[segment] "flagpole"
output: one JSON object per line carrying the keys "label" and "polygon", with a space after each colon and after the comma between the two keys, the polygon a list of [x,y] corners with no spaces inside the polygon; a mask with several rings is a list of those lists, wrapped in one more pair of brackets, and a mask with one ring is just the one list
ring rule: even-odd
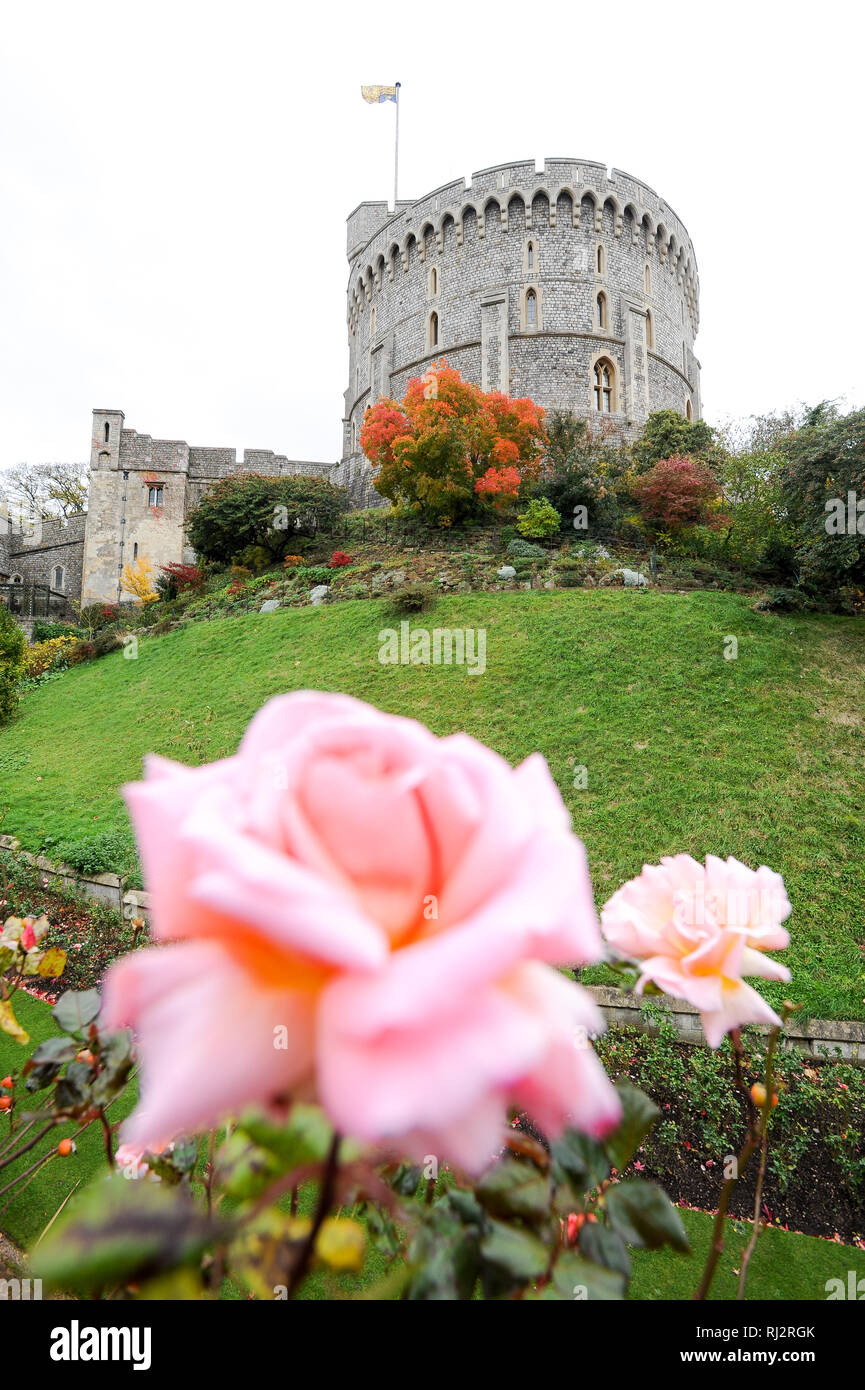
{"label": "flagpole", "polygon": [[399,141],[399,92],[401,83],[397,82],[395,85],[396,91],[396,110],[395,133],[395,155],[394,178],[394,213],[397,209],[398,189],[398,163]]}

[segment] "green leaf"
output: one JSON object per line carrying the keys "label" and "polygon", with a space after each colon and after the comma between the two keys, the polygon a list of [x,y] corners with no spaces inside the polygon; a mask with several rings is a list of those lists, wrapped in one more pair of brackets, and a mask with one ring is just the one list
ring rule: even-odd
{"label": "green leaf", "polygon": [[587,1259],[623,1275],[626,1279],[630,1277],[631,1267],[631,1259],[624,1241],[616,1232],[599,1222],[587,1223],[582,1228],[579,1238],[579,1252]]}
{"label": "green leaf", "polygon": [[553,1175],[556,1182],[566,1181],[576,1194],[581,1195],[590,1188],[599,1186],[610,1174],[610,1164],[601,1145],[575,1130],[567,1130],[550,1146],[553,1160]]}
{"label": "green leaf", "polygon": [[[217,1158],[219,1180],[227,1196],[237,1201],[251,1201],[261,1195],[272,1182],[286,1171],[286,1165],[273,1153],[250,1141],[247,1135],[238,1128],[220,1148]],[[177,1182],[180,1175],[174,1172],[169,1160],[160,1160],[159,1156],[154,1156],[155,1171],[160,1172],[160,1162],[170,1169],[166,1174],[170,1181]]]}
{"label": "green leaf", "polygon": [[281,1127],[257,1113],[244,1115],[237,1128],[278,1159],[284,1172],[306,1164],[322,1161],[329,1149],[333,1132],[322,1111],[316,1106],[298,1103],[293,1106],[287,1124]]}
{"label": "green leaf", "polygon": [[116,1177],[99,1183],[81,1195],[71,1215],[51,1231],[33,1255],[34,1273],[56,1287],[83,1292],[147,1278],[197,1261],[217,1232],[212,1224],[181,1189],[148,1182],[132,1182]]}
{"label": "green leaf", "polygon": [[51,1012],[60,1029],[69,1034],[83,1034],[88,1025],[97,1017],[101,1003],[99,992],[95,989],[80,992],[69,990],[63,993]]}
{"label": "green leaf", "polygon": [[656,1184],[636,1179],[629,1179],[614,1186],[606,1193],[606,1207],[610,1223],[628,1244],[641,1248],[655,1249],[667,1244],[683,1253],[689,1253],[690,1247],[680,1216],[663,1190]]}
{"label": "green leaf", "polygon": [[122,1091],[133,1065],[132,1034],[128,1029],[101,1033],[99,1053],[100,1071],[92,1083],[91,1092],[92,1100],[95,1105],[105,1106]]}
{"label": "green leaf", "polygon": [[65,1037],[53,1037],[46,1039],[37,1046],[31,1055],[30,1062],[33,1066],[49,1063],[62,1064],[73,1059],[78,1051],[78,1045],[75,1041]]}
{"label": "green leaf", "polygon": [[522,1285],[542,1275],[548,1265],[550,1253],[540,1239],[530,1232],[492,1219],[481,1241],[481,1253],[484,1263],[491,1267],[498,1276],[504,1276],[509,1285]]}
{"label": "green leaf", "polygon": [[654,1102],[642,1091],[626,1082],[620,1082],[615,1086],[623,1107],[623,1116],[618,1128],[604,1140],[604,1148],[613,1166],[621,1171],[626,1167],[660,1113]]}
{"label": "green leaf", "polygon": [[58,1109],[67,1110],[77,1110],[92,1103],[90,1085],[93,1074],[89,1063],[73,1061],[67,1066],[65,1074],[57,1083],[55,1090],[55,1104]]}
{"label": "green leaf", "polygon": [[406,1197],[415,1197],[423,1171],[421,1165],[411,1165],[403,1163],[398,1168],[390,1180],[391,1187],[400,1195]]}
{"label": "green leaf", "polygon": [[143,1160],[152,1171],[163,1180],[172,1185],[180,1183],[186,1174],[191,1171],[197,1159],[198,1145],[194,1140],[179,1140],[166,1153],[154,1153],[148,1150],[143,1154]]}
{"label": "green leaf", "polygon": [[17,1042],[23,1045],[29,1043],[29,1035],[18,1022],[11,1005],[8,1000],[0,1000],[0,1028]]}
{"label": "green leaf", "polygon": [[627,1286],[627,1278],[622,1272],[600,1266],[574,1252],[567,1252],[557,1260],[553,1275],[552,1286],[559,1299],[581,1301],[619,1301],[624,1299]]}
{"label": "green leaf", "polygon": [[464,1226],[442,1202],[427,1210],[423,1221],[411,1242],[408,1253],[412,1276],[407,1297],[412,1301],[466,1300],[471,1299],[480,1268],[479,1249],[479,1232],[477,1228]]}
{"label": "green leaf", "polygon": [[552,1193],[549,1179],[531,1164],[507,1158],[487,1171],[477,1185],[476,1194],[480,1203],[495,1216],[517,1216],[529,1222],[538,1222],[548,1215]]}
{"label": "green leaf", "polygon": [[481,1225],[484,1220],[484,1213],[473,1192],[466,1189],[456,1188],[451,1188],[441,1200],[440,1205],[452,1210],[463,1224],[472,1225]]}

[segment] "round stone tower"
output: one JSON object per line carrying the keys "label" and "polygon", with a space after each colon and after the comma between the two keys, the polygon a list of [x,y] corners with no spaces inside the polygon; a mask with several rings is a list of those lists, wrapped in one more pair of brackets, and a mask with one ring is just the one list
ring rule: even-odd
{"label": "round stone tower", "polygon": [[625,173],[581,160],[549,159],[540,172],[532,162],[507,163],[444,186],[415,201],[400,201],[392,213],[386,203],[362,203],[348,218],[347,252],[350,268],[347,296],[350,374],[345,400],[342,459],[333,479],[349,487],[356,506],[379,502],[358,440],[365,410],[382,396],[401,399],[408,381],[442,358],[482,388],[533,399],[547,410],[566,409],[615,425],[625,438],[637,437],[649,412],[670,407],[695,420],[700,414],[699,363],[693,352],[699,322],[697,261],[687,231],[671,208],[648,185]]}

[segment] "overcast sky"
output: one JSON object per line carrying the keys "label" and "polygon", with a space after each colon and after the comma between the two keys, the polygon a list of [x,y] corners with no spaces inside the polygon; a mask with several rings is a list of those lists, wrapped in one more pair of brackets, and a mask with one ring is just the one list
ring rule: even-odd
{"label": "overcast sky", "polygon": [[692,235],[700,274],[703,407],[710,422],[832,396],[865,405],[862,243],[865,221],[860,17],[852,4],[738,3],[668,6],[623,0],[587,4],[305,5],[267,1],[47,0],[0,0],[0,465],[87,458],[92,407],[122,408],[129,428],[196,444],[271,448],[299,459],[337,459],[347,372],[345,217],[360,201],[392,198],[393,105],[365,105],[359,84],[401,82],[401,197],[413,197],[497,162],[562,155],[605,162],[646,180],[673,207]]}

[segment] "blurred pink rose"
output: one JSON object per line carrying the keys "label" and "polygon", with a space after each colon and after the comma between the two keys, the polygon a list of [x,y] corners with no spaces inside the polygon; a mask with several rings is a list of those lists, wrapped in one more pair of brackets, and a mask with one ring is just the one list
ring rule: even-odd
{"label": "blurred pink rose", "polygon": [[638,991],[650,980],[669,994],[685,1000],[699,1010],[708,1043],[716,1048],[729,1030],[746,1023],[778,1024],[780,1020],[762,997],[741,979],[745,975],[783,981],[791,979],[788,968],[762,954],[789,946],[789,934],[780,924],[792,911],[781,876],[762,865],[756,872],[731,857],[726,862],[708,855],[704,866],[685,854],[661,859],[661,866],[645,866],[640,875],[620,888],[601,910],[602,931],[612,949],[622,957],[638,960],[642,967]]}
{"label": "blurred pink rose", "polygon": [[465,1167],[478,1168],[499,1148],[508,1104],[529,1110],[544,1130],[556,1134],[566,1122],[601,1135],[619,1119],[618,1099],[586,1038],[604,1025],[588,993],[551,967],[593,962],[603,954],[585,858],[544,760],[536,754],[516,769],[463,733],[439,740],[421,725],[343,696],[303,692],[272,699],[253,719],[236,756],[195,770],[150,758],[145,781],[126,788],[151,898],[154,934],[172,945],[128,955],[109,971],[104,1002],[107,1027],[133,1025],[140,1041],[144,1082],[141,1104],[125,1131],[130,1143],[202,1128],[252,1102],[273,1103],[290,1096],[317,1096],[340,1131],[409,1152],[440,1154]]}

